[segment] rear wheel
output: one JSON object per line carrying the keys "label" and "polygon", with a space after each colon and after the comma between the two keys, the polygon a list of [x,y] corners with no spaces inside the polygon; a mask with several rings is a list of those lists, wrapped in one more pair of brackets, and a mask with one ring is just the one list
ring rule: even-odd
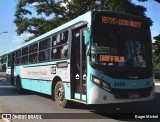
{"label": "rear wheel", "polygon": [[58,105],[64,108],[69,106],[69,101],[65,99],[65,90],[62,82],[61,81],[57,82],[57,84],[55,85],[54,94],[55,100]]}

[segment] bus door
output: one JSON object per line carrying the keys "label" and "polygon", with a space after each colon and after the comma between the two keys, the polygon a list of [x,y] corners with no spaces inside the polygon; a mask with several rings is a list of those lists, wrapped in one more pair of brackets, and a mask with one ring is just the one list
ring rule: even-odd
{"label": "bus door", "polygon": [[86,29],[87,28],[80,28],[82,29],[77,29],[72,31],[72,46],[71,51],[72,49],[71,58],[71,79],[72,99],[75,99],[86,102],[86,46],[84,41],[85,37],[84,32]]}
{"label": "bus door", "polygon": [[15,55],[14,51],[11,55],[11,85],[14,85],[14,63]]}

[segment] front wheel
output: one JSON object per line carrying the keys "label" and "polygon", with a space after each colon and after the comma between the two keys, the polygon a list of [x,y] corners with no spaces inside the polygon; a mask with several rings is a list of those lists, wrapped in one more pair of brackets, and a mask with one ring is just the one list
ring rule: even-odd
{"label": "front wheel", "polygon": [[54,94],[55,100],[58,105],[64,108],[69,106],[69,101],[65,99],[65,90],[62,82],[61,81],[57,82],[57,84],[55,85]]}

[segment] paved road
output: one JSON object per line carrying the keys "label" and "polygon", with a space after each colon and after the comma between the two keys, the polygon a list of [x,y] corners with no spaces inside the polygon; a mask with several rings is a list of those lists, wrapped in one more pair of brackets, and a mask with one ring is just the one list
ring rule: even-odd
{"label": "paved road", "polygon": [[[67,109],[61,108],[60,107],[56,105],[56,103],[51,100],[50,96],[36,93],[34,92],[25,92],[22,94],[17,93],[17,92],[14,87],[10,86],[10,85],[5,79],[1,79],[0,82],[0,113],[53,113],[51,114],[47,114],[48,117],[58,118],[62,117],[66,118],[66,116],[69,116],[69,118],[78,118],[82,117],[87,118],[96,118],[100,121],[104,121],[104,118],[111,121],[118,121],[122,119],[117,119],[116,116],[111,116],[111,114],[106,114],[109,113],[160,113],[160,104],[159,106],[160,100],[160,86],[156,86],[156,96],[154,101],[148,102],[128,103],[119,104],[101,105],[91,105],[89,106],[77,103],[73,103],[72,107]],[[90,122],[94,120],[91,120],[87,119]],[[67,114],[68,113],[74,113],[72,114]],[[62,114],[62,113],[66,113],[66,114]],[[52,120],[47,120],[50,121]],[[65,120],[68,121],[70,120]]]}

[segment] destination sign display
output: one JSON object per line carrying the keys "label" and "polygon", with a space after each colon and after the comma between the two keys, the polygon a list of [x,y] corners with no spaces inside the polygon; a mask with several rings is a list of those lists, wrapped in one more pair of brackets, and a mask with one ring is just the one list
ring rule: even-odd
{"label": "destination sign display", "polygon": [[105,62],[118,62],[116,63],[120,62],[124,62],[125,61],[124,56],[119,56],[105,55],[99,55],[100,59],[100,61]]}
{"label": "destination sign display", "polygon": [[140,29],[148,29],[149,26],[148,25],[147,21],[139,17],[134,16],[127,14],[120,13],[106,12],[100,12],[96,11],[92,13],[92,29],[95,30],[105,30],[109,29],[110,30],[112,28],[128,28],[132,29],[136,30],[135,29],[139,30]]}
{"label": "destination sign display", "polygon": [[111,24],[115,25],[126,26],[138,28],[141,28],[141,22],[131,20],[127,19],[123,19],[115,17],[105,16],[101,16],[101,20],[103,20],[101,22],[105,24]]}

